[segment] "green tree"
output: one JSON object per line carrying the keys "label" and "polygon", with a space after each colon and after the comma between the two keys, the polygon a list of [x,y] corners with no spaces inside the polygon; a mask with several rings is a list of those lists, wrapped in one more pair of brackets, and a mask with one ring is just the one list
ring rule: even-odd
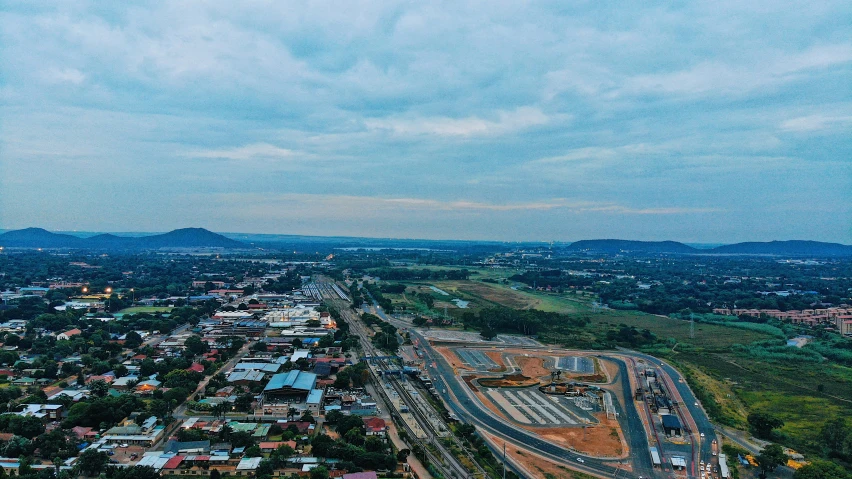
{"label": "green tree", "polygon": [[753,432],[759,438],[768,439],[772,436],[772,430],[782,427],[785,423],[780,419],[768,413],[760,412],[753,412],[747,416],[747,421]]}
{"label": "green tree", "polygon": [[319,466],[311,470],[310,475],[310,479],[329,479],[329,473],[327,469],[323,466]]}
{"label": "green tree", "polygon": [[767,472],[772,472],[780,465],[785,464],[787,459],[782,447],[777,444],[768,444],[755,458],[761,471],[760,477],[765,478]]}
{"label": "green tree", "polygon": [[830,454],[843,455],[844,444],[848,438],[852,435],[852,430],[844,418],[837,418],[826,423],[821,430],[821,437]]}
{"label": "green tree", "polygon": [[109,390],[109,386],[103,379],[99,379],[90,382],[88,386],[93,396],[100,398],[102,398],[106,396]]}
{"label": "green tree", "polygon": [[88,449],[81,454],[75,464],[74,468],[76,473],[87,476],[95,476],[101,473],[107,465],[109,461],[109,457],[106,453],[97,451],[93,449]]}
{"label": "green tree", "polygon": [[850,479],[852,476],[841,466],[833,462],[820,460],[815,460],[810,463],[797,470],[794,474],[794,479]]}

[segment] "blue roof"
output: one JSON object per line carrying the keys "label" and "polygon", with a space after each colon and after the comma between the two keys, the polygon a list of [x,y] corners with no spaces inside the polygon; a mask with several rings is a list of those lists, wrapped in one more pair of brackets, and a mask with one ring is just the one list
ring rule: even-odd
{"label": "blue roof", "polygon": [[313,389],[316,383],[316,374],[295,370],[292,371],[273,375],[269,382],[264,389],[264,391],[271,391],[285,389],[294,389],[298,390],[309,391]]}
{"label": "blue roof", "polygon": [[309,404],[313,403],[317,403],[318,404],[322,400],[323,390],[319,389],[313,389],[309,394],[306,401]]}

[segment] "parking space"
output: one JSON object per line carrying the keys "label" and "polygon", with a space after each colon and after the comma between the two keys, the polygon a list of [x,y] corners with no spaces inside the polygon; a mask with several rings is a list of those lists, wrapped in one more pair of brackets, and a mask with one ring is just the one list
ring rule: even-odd
{"label": "parking space", "polygon": [[497,364],[482,351],[469,349],[459,349],[455,351],[458,357],[467,365],[478,370],[486,371],[500,366]]}
{"label": "parking space", "polygon": [[487,389],[486,394],[513,419],[525,424],[555,426],[576,425],[583,421],[570,407],[568,403],[555,396],[548,396],[533,388],[529,389],[513,389],[501,388],[499,389]]}
{"label": "parking space", "polygon": [[594,374],[595,370],[594,363],[591,358],[580,356],[569,356],[567,357],[556,358],[557,369],[585,374]]}

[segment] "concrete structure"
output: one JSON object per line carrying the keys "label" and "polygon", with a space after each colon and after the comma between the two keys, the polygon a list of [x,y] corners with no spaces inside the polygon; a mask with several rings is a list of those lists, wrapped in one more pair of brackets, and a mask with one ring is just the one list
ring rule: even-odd
{"label": "concrete structure", "polygon": [[666,414],[661,415],[662,423],[666,436],[678,435],[678,436],[682,435],[682,427],[680,421],[677,416]]}

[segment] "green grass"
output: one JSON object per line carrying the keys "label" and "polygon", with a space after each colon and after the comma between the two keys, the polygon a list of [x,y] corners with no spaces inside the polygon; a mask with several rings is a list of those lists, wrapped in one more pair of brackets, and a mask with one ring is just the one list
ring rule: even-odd
{"label": "green grass", "polygon": [[[671,354],[672,359],[698,369],[718,384],[721,390],[732,392],[749,411],[767,411],[779,417],[786,423],[780,430],[781,443],[802,451],[816,451],[819,431],[825,422],[838,417],[849,417],[852,413],[852,369],[834,364],[790,363],[765,362],[743,355],[730,353],[714,354],[689,352]],[[723,411],[727,414],[734,413],[722,403]],[[746,427],[740,412],[740,420],[737,426]]]}
{"label": "green grass", "polygon": [[118,313],[123,314],[152,313],[163,312],[169,312],[174,308],[170,307],[160,307],[138,306],[136,307],[131,307],[120,310]]}

